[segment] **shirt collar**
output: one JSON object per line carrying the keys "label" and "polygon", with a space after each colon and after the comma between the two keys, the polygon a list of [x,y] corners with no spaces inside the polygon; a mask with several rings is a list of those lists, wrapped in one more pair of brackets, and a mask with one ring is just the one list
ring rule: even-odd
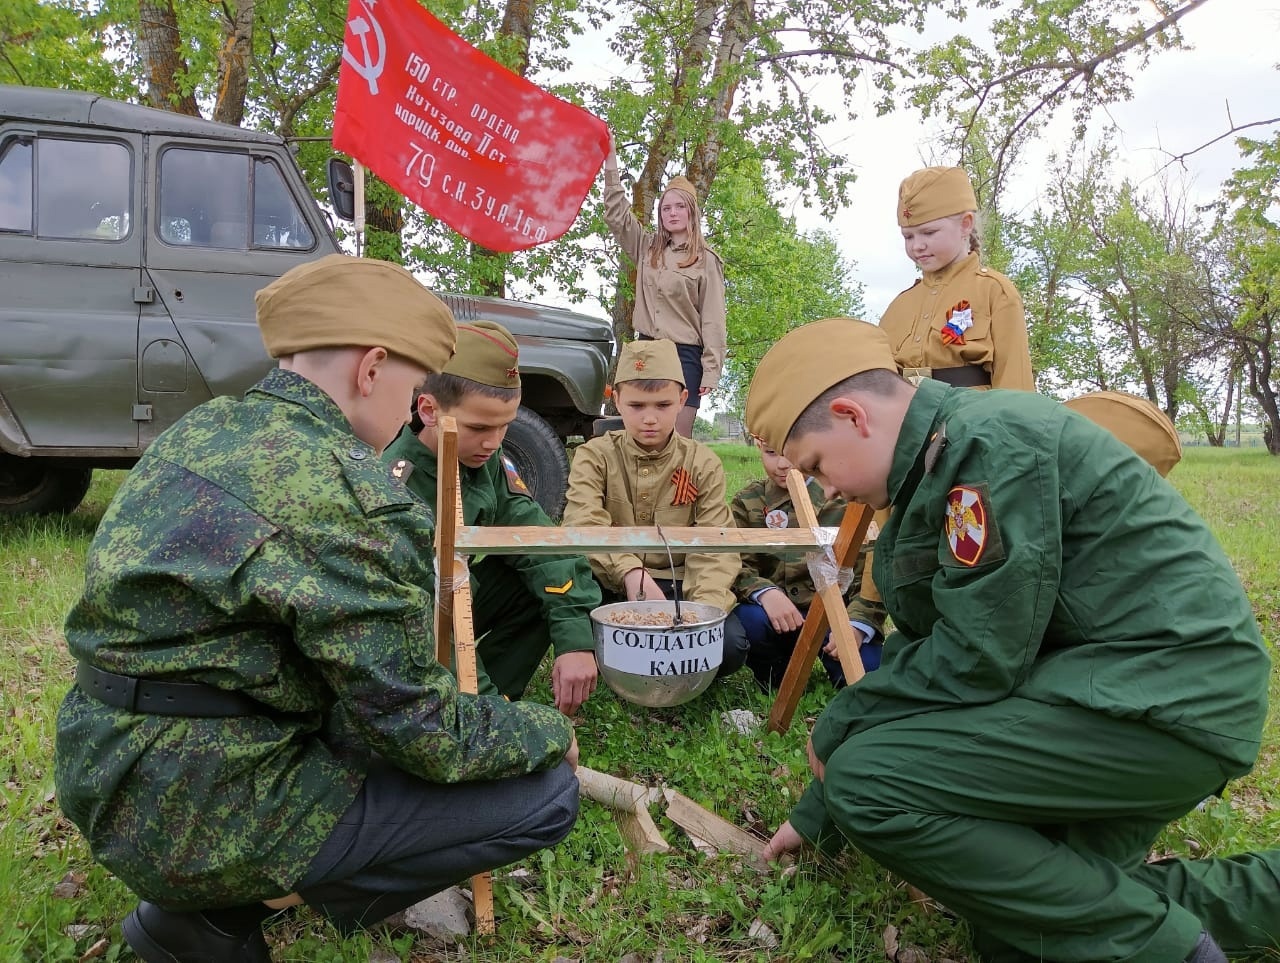
{"label": "shirt collar", "polygon": [[888,490],[891,504],[897,505],[909,498],[920,476],[924,454],[932,434],[944,401],[952,389],[943,383],[927,379],[920,383],[909,405],[897,440],[889,478]]}
{"label": "shirt collar", "polygon": [[[766,509],[774,509],[784,502],[791,500],[790,492],[788,488],[777,485],[771,478],[766,478],[763,496]],[[807,476],[804,481],[812,503],[816,495],[819,505],[825,499],[825,495],[812,477]]]}
{"label": "shirt collar", "polygon": [[642,448],[632,437],[625,427],[622,431],[625,449],[629,454],[642,459],[659,459],[671,451],[676,443],[676,438],[678,434],[674,429],[663,447],[655,451],[649,451]]}
{"label": "shirt collar", "polygon": [[924,273],[923,277],[927,284],[940,285],[946,283],[963,271],[972,270],[978,260],[979,256],[977,252],[972,252],[967,255],[954,261],[939,271]]}
{"label": "shirt collar", "polygon": [[322,388],[298,373],[277,367],[271,371],[257,384],[250,389],[247,395],[258,393],[272,396],[303,407],[324,424],[347,433],[354,435],[350,422],[337,404]]}

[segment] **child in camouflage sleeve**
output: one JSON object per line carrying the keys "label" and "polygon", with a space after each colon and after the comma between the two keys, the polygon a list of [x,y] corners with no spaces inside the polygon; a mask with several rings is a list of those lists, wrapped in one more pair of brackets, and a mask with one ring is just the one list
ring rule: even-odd
{"label": "child in camouflage sleeve", "polygon": [[415,390],[454,353],[455,325],[450,310],[397,264],[334,255],[297,267],[256,294],[257,316],[266,349],[280,364],[240,400],[220,397],[195,409],[158,437],[120,487],[89,548],[84,591],[65,621],[66,644],[78,662],[76,681],[58,713],[54,761],[58,803],[88,840],[92,855],[141,899],[121,925],[126,942],[145,963],[271,963],[261,925],[274,911],[305,903],[345,929],[370,924],[473,875],[553,845],[569,833],[577,814],[576,743],[568,720],[548,706],[459,693],[454,677],[434,659],[432,555],[416,549],[432,536],[432,516],[377,456],[403,427]]}
{"label": "child in camouflage sleeve", "polygon": [[[742,568],[733,588],[741,603],[735,610],[744,627],[750,645],[746,663],[763,689],[776,688],[785,672],[816,589],[805,560],[771,553],[742,554]],[[756,440],[766,476],[742,488],[732,499],[731,509],[736,527],[781,529],[800,525],[785,481],[792,464],[766,444]],[[860,655],[865,671],[877,669],[881,661],[884,606],[859,597],[867,552],[865,545],[857,557],[853,578],[846,591],[847,613],[858,637]],[[806,485],[820,525],[838,526],[847,502],[838,496],[827,500],[818,484],[809,478]],[[834,641],[828,637],[819,656],[833,684],[840,689],[846,682],[836,654]]]}

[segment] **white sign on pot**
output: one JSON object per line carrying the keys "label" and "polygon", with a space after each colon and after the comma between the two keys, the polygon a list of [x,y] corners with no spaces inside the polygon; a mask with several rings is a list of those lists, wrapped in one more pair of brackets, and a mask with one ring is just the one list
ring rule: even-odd
{"label": "white sign on pot", "polygon": [[722,620],[713,624],[694,627],[684,631],[674,628],[654,628],[639,626],[604,626],[601,654],[605,665],[612,669],[637,675],[657,677],[687,675],[714,670],[721,664],[723,651],[724,625]]}

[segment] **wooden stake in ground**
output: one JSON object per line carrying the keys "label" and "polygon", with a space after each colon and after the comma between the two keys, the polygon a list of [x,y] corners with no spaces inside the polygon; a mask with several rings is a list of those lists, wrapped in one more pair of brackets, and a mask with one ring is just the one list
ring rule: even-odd
{"label": "wooden stake in ground", "polygon": [[[835,625],[845,628],[844,647],[852,649],[851,665],[847,664],[841,649],[841,662],[847,682],[852,683],[864,675],[839,587],[831,585],[814,596],[770,713],[768,727],[771,731],[784,732],[790,725],[830,622],[828,611],[835,612]],[[851,503],[846,508],[833,545],[834,562],[841,568],[853,567],[872,520],[873,512],[869,506]],[[788,488],[803,526],[816,527],[816,517],[809,499],[803,476],[793,468],[788,474]],[[841,636],[837,635],[837,646],[841,645]]]}
{"label": "wooden stake in ground", "polygon": [[[454,551],[454,533],[463,520],[458,462],[456,420],[450,416],[442,416],[438,428],[437,469],[438,474],[436,568],[439,585],[436,625],[438,661],[447,666],[451,640],[459,691],[472,694],[478,691],[475,638],[468,573],[465,563]],[[496,932],[491,877],[486,871],[471,878],[477,933],[486,935]]]}

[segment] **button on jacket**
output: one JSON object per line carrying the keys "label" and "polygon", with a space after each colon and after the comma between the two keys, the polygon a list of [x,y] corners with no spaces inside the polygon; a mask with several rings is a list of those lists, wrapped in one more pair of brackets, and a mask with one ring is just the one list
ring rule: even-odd
{"label": "button on jacket", "polygon": [[[1019,292],[1003,274],[981,265],[978,253],[971,253],[938,272],[928,272],[894,299],[879,322],[890,341],[898,365],[903,368],[942,368],[970,365],[982,366],[991,376],[991,387],[1035,391],[1030,360],[1025,316]],[[972,311],[972,326],[963,332],[964,344],[946,344],[940,335],[947,322],[947,312],[967,301]]]}
{"label": "button on jacket", "polygon": [[459,694],[452,676],[434,660],[431,554],[418,549],[432,538],[433,518],[352,430],[335,402],[296,373],[276,369],[240,401],[220,397],[196,409],[157,439],[122,484],[89,549],[84,592],[66,619],[66,637],[73,656],[113,673],[178,682],[196,682],[240,692],[263,704],[261,715],[209,718],[147,715],[105,705],[73,687],[57,718],[55,773],[59,802],[89,841],[94,856],[143,898],[177,910],[251,902],[290,893],[360,789],[372,754],[430,782],[456,782],[513,776],[558,765],[571,740],[569,723],[551,707]]}
{"label": "button on jacket", "polygon": [[726,353],[727,329],[723,264],[719,256],[704,245],[703,255],[698,262],[687,267],[678,266],[688,256],[683,249],[666,248],[662,253],[661,266],[651,266],[649,248],[654,235],[642,226],[632,211],[630,201],[615,174],[605,174],[605,219],[618,243],[636,266],[635,305],[632,321],[635,332],[659,339],[668,339],[677,344],[702,345],[703,387],[713,387],[720,381]]}
{"label": "button on jacket", "polygon": [[[634,442],[625,430],[614,430],[580,445],[574,452],[563,524],[567,526],[650,526],[658,523],[666,527],[702,526],[720,528],[735,527],[726,498],[724,468],[718,457],[705,445],[674,433],[661,451],[647,452]],[[722,553],[675,553],[673,571],[665,552],[643,554],[625,553],[589,556],[592,569],[607,589],[622,596],[625,573],[643,565],[653,578],[681,580],[685,600],[713,605],[729,611],[735,603],[732,587],[740,568],[739,555]],[[694,502],[675,506],[676,486],[673,477],[680,468],[687,472],[698,492]]]}

